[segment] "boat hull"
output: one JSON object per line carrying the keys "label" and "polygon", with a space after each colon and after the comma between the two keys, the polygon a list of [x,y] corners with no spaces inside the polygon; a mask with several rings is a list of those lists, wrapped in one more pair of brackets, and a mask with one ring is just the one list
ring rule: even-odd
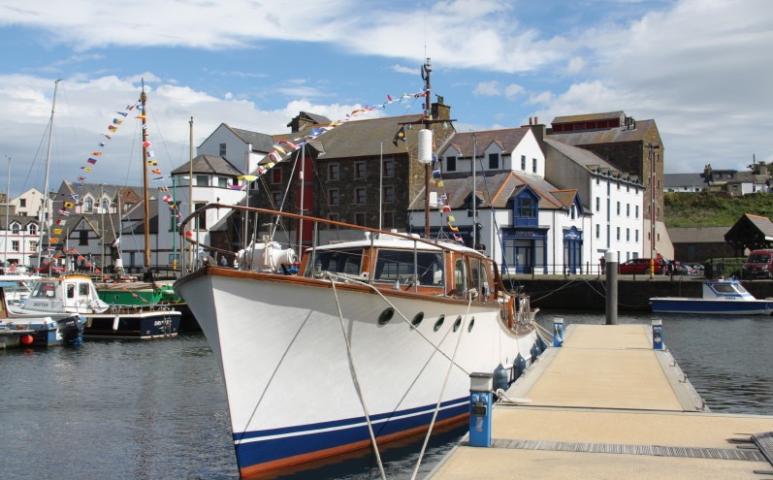
{"label": "boat hull", "polygon": [[[242,476],[258,476],[370,446],[366,419],[353,382],[335,297],[329,282],[278,275],[239,272],[218,274],[214,268],[206,274],[197,274],[178,283],[177,289],[195,314],[221,366],[225,380],[237,460]],[[462,422],[469,413],[469,372],[493,372],[498,365],[511,366],[519,354],[529,362],[545,348],[532,329],[516,335],[501,323],[498,303],[472,304],[467,315],[468,302],[390,292],[384,292],[396,311],[390,321],[380,324],[379,317],[391,305],[366,287],[341,285],[337,288],[346,335],[350,338],[353,363],[379,444],[426,431],[439,398],[438,426]],[[444,394],[439,394],[458,340],[459,346]],[[414,328],[398,312],[412,320],[421,312],[424,319]]]}
{"label": "boat hull", "polygon": [[147,339],[168,338],[177,336],[180,325],[181,313],[173,310],[151,310],[147,311],[93,314],[83,315],[86,317],[85,338],[141,339]]}
{"label": "boat hull", "polygon": [[653,313],[709,314],[740,315],[771,315],[773,312],[773,301],[759,300],[715,300],[680,298],[651,298],[650,302]]}
{"label": "boat hull", "polygon": [[[71,346],[76,347],[82,344],[85,319],[78,315],[71,315],[63,318],[56,318],[46,317],[37,319],[33,318],[25,319],[21,318],[8,321],[0,322],[0,348],[15,347],[40,347]],[[27,336],[31,343],[24,343],[21,338]]]}

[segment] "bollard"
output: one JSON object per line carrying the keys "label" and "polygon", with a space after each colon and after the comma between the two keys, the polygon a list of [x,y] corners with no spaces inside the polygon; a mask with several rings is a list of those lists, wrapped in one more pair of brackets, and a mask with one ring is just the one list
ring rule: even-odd
{"label": "bollard", "polygon": [[476,447],[490,447],[492,442],[491,439],[492,421],[493,395],[492,389],[493,385],[493,377],[491,373],[486,373],[474,372],[470,374],[470,407],[469,430],[469,445]]}
{"label": "bollard", "polygon": [[608,250],[605,253],[606,279],[607,286],[606,305],[606,325],[617,325],[618,302],[618,264],[615,252]]}
{"label": "bollard", "polygon": [[564,318],[554,318],[553,323],[553,347],[562,347],[564,338]]}
{"label": "bollard", "polygon": [[653,345],[653,349],[658,350],[664,350],[663,335],[663,331],[662,320],[656,319],[652,321],[652,331]]}

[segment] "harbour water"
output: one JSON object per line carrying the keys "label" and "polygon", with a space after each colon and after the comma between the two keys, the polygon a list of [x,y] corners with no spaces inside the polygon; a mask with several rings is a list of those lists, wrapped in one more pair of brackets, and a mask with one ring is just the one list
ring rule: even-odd
{"label": "harbour water", "polygon": [[[60,349],[0,352],[0,470],[3,479],[32,478],[70,479],[91,478],[132,479],[237,479],[221,373],[202,335],[187,335],[174,340],[147,342],[86,342],[80,350]],[[686,318],[664,317],[665,340],[685,373],[713,411],[760,414],[773,414],[773,347],[773,321],[770,317],[728,318]],[[312,470],[288,474],[287,478],[339,478],[358,479],[379,478],[373,455],[363,454]],[[388,478],[409,478],[421,444],[416,441],[389,448],[382,454]],[[463,427],[435,436],[423,463],[422,472],[428,472],[464,433]],[[547,327],[555,316],[563,317],[567,323],[603,323],[603,315],[550,312],[539,316],[540,322]],[[620,316],[620,323],[650,323],[651,315]]]}

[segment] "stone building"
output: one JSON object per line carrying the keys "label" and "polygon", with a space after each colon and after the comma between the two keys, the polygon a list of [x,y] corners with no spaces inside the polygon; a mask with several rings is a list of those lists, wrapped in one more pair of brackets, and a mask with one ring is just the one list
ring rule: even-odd
{"label": "stone building", "polygon": [[663,184],[665,148],[659,133],[655,120],[634,120],[622,111],[608,112],[554,117],[547,133],[553,139],[591,151],[621,171],[639,177],[644,185],[644,244],[643,248],[645,255],[649,256],[651,241],[651,219],[655,219],[655,229],[654,250],[667,258],[673,258],[673,247],[664,223],[664,205]]}

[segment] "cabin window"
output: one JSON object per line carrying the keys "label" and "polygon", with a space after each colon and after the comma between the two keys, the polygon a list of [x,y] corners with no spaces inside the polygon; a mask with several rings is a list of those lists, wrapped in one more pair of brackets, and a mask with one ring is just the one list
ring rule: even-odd
{"label": "cabin window", "polygon": [[357,249],[353,250],[331,250],[317,251],[315,255],[314,271],[324,271],[354,275],[360,275],[362,256],[362,250]]}
{"label": "cabin window", "polygon": [[720,293],[730,294],[734,294],[737,293],[731,284],[716,284],[711,287],[717,292]]}
{"label": "cabin window", "polygon": [[226,177],[217,177],[218,179],[218,187],[223,188],[228,188],[228,178]]}
{"label": "cabin window", "polygon": [[196,175],[196,186],[205,187],[209,186],[209,176],[207,175]]}
{"label": "cabin window", "polygon": [[465,263],[461,258],[455,262],[454,275],[454,293],[458,295],[463,295],[467,287],[467,283]]}
{"label": "cabin window", "polygon": [[79,286],[78,291],[79,289],[78,294],[83,297],[88,297],[89,295],[89,284],[87,283],[80,283]]}
{"label": "cabin window", "polygon": [[41,282],[34,286],[32,291],[31,297],[38,298],[51,298],[55,296],[56,289],[56,285],[52,283],[45,283]]}
{"label": "cabin window", "polygon": [[75,285],[73,284],[68,284],[66,287],[66,296],[69,300],[70,299],[74,298],[75,292]]}
{"label": "cabin window", "polygon": [[489,285],[485,264],[479,259],[474,258],[469,260],[471,269],[470,274],[473,288],[477,290],[482,297],[488,296],[489,290]]}
{"label": "cabin window", "polygon": [[416,264],[414,268],[414,250],[379,250],[374,279],[377,281],[388,282],[400,281],[402,283],[409,283],[413,281],[416,272],[420,285],[433,286],[441,286],[443,282],[443,256],[441,252],[416,252]]}

